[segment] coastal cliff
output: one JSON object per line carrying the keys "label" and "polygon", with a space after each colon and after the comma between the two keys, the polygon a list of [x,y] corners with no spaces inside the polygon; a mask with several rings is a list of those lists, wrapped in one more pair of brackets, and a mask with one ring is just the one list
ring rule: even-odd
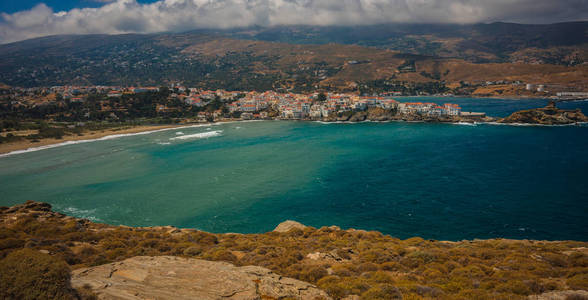
{"label": "coastal cliff", "polygon": [[565,110],[557,108],[555,102],[551,102],[545,107],[541,108],[518,111],[505,118],[499,120],[496,122],[503,123],[537,124],[542,125],[564,125],[584,122],[588,122],[588,118],[582,113],[580,109],[572,110]]}
{"label": "coastal cliff", "polygon": [[186,298],[211,299],[473,299],[585,299],[588,288],[588,243],[576,241],[542,241],[495,239],[454,242],[427,240],[418,237],[402,240],[378,232],[352,229],[344,230],[336,226],[315,228],[290,221],[278,225],[275,231],[261,234],[214,234],[191,229],[183,229],[167,226],[137,228],[100,224],[54,212],[49,204],[30,201],[13,207],[0,207],[0,299],[42,298],[57,299],[171,299]]}

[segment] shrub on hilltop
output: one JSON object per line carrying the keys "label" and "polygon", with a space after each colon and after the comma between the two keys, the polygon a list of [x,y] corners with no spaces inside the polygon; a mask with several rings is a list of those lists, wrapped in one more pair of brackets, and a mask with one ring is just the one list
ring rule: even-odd
{"label": "shrub on hilltop", "polygon": [[11,253],[0,261],[0,299],[74,299],[74,292],[70,286],[70,269],[66,262],[35,250],[25,248]]}

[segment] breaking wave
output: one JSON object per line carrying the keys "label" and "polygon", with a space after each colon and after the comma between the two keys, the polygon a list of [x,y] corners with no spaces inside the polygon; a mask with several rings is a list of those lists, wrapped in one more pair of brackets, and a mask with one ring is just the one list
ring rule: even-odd
{"label": "breaking wave", "polygon": [[172,138],[169,139],[171,140],[177,140],[196,139],[209,138],[211,137],[220,136],[222,132],[222,130],[215,130],[217,131],[212,131],[208,132],[193,134],[189,135],[185,135]]}

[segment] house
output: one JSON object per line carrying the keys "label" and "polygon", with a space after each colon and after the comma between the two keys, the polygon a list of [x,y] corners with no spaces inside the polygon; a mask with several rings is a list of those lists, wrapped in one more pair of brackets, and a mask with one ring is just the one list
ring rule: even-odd
{"label": "house", "polygon": [[293,119],[294,117],[294,110],[290,107],[285,107],[285,108],[281,110],[281,117],[287,119]]}
{"label": "house", "polygon": [[109,93],[108,91],[107,97],[111,98],[116,97],[121,97],[122,95],[123,94],[119,91],[110,91]]}
{"label": "house", "polygon": [[186,97],[184,100],[184,102],[190,105],[197,106],[197,107],[201,107],[205,105],[205,102],[200,99],[199,97],[191,96],[190,97]]}
{"label": "house", "polygon": [[253,112],[257,111],[257,107],[256,104],[248,103],[246,103],[240,107],[240,110],[243,112]]}
{"label": "house", "polygon": [[208,113],[204,112],[199,112],[197,118],[199,123],[200,122],[207,122],[208,120]]}
{"label": "house", "polygon": [[457,116],[460,115],[461,109],[462,108],[458,105],[456,104],[446,103],[444,104],[444,108],[445,110],[447,115],[453,116]]}

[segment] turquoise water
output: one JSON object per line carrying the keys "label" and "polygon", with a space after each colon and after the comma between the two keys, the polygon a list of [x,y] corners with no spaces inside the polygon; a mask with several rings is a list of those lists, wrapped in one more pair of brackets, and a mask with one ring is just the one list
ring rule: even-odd
{"label": "turquoise water", "polygon": [[[499,237],[560,240],[565,239],[588,240],[588,126],[545,127],[529,126],[429,124],[392,122],[387,123],[331,124],[289,121],[263,121],[185,128],[66,146],[0,158],[0,205],[10,205],[30,200],[50,202],[58,211],[100,222],[137,226],[164,225],[191,227],[213,232],[266,232],[283,220],[293,219],[312,226],[334,225],[380,231],[402,238],[417,236],[434,239],[452,240]],[[466,110],[483,111],[500,116],[520,109],[543,106],[546,100],[460,99],[431,99],[431,100],[457,102]],[[560,104],[565,108],[579,107],[587,111],[588,102]],[[178,138],[195,134],[201,135],[183,139]]]}

